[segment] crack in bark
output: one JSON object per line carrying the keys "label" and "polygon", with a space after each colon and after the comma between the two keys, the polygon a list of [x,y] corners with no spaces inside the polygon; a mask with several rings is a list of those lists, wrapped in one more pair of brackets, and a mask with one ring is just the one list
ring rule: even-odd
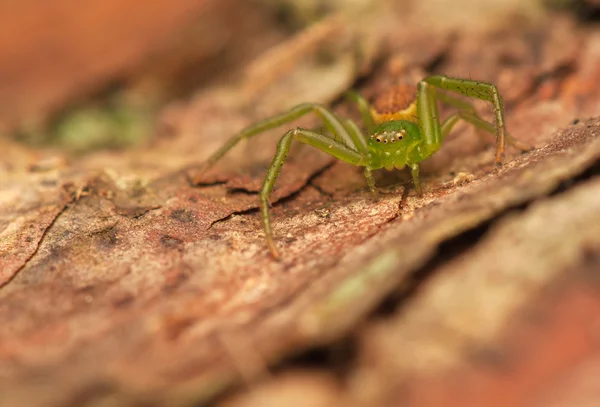
{"label": "crack in bark", "polygon": [[334,194],[326,191],[320,186],[318,184],[314,183],[312,179],[311,178],[307,184],[311,186],[321,194],[329,198],[333,198],[334,196]]}
{"label": "crack in bark", "polygon": [[[285,203],[290,201],[297,197],[298,195],[309,187],[314,187],[312,181],[317,177],[323,173],[334,165],[335,161],[332,160],[308,177],[304,184],[296,190],[287,195],[273,201],[271,201],[271,207],[275,204]],[[238,215],[243,215],[257,212],[261,206],[257,205],[246,209],[232,212],[225,216],[215,220],[210,223],[206,230],[210,230],[215,224],[226,221],[232,217]],[[259,195],[255,193],[254,195]]]}
{"label": "crack in bark", "polygon": [[77,200],[77,196],[72,196],[64,202],[62,207],[45,229],[39,239],[37,244],[35,248],[30,255],[26,258],[21,266],[13,272],[11,276],[6,279],[5,281],[0,283],[0,289],[8,284],[24,269],[34,256],[38,253],[39,249],[50,230],[60,216],[68,209],[70,205]]}

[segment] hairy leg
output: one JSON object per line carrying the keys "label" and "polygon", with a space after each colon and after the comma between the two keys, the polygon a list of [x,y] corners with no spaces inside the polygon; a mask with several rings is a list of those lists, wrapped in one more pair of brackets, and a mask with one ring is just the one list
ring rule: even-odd
{"label": "hairy leg", "polygon": [[281,138],[278,144],[276,153],[269,168],[260,192],[260,208],[266,240],[273,257],[280,258],[280,255],[273,240],[272,230],[271,226],[269,204],[269,198],[282,166],[288,154],[291,143],[294,140],[313,146],[341,160],[354,165],[363,166],[367,164],[368,157],[347,147],[346,145],[321,134],[308,130],[298,128],[289,131]]}
{"label": "hairy leg", "polygon": [[297,106],[285,112],[258,122],[246,128],[231,138],[205,161],[201,169],[203,172],[211,167],[218,161],[230,150],[242,140],[252,137],[268,130],[276,128],[284,124],[297,119],[311,112],[313,112],[321,118],[328,131],[341,140],[341,142],[350,148],[358,151],[359,147],[355,142],[356,135],[350,134],[346,128],[338,118],[331,112],[321,105],[312,103],[305,103]]}
{"label": "hairy leg", "polygon": [[[444,92],[437,92],[437,99],[442,102],[458,109],[462,117],[456,117],[453,124],[449,126],[448,131],[444,133],[444,126],[452,116],[448,117],[442,125],[442,129],[443,137],[445,137],[458,119],[461,118],[475,126],[475,127],[488,133],[494,135],[496,131],[495,126],[482,118],[477,112],[474,105],[471,103],[448,94]],[[515,138],[507,131],[505,134],[507,143],[518,149],[524,151],[528,151],[534,148],[534,147]]]}
{"label": "hairy leg", "polygon": [[371,114],[369,105],[365,98],[361,96],[361,95],[354,91],[348,91],[345,96],[347,100],[351,102],[356,104],[358,108],[360,113],[366,130],[368,134],[373,134],[375,127],[375,123]]}
{"label": "hairy leg", "polygon": [[418,164],[414,163],[416,164],[411,164],[411,174],[413,179],[413,183],[416,191],[419,196],[423,195],[422,194],[422,188],[420,183],[419,174],[419,168]]}
{"label": "hairy leg", "polygon": [[506,142],[506,128],[504,120],[504,109],[500,95],[496,86],[490,83],[483,82],[467,79],[452,78],[443,76],[431,76],[424,79],[423,81],[436,87],[470,97],[491,102],[493,104],[496,124],[495,130],[496,138],[496,161],[499,165],[503,158]]}
{"label": "hairy leg", "polygon": [[372,194],[375,200],[378,200],[379,197],[378,192],[375,186],[375,182],[373,177],[371,168],[367,167],[365,167],[364,171],[364,175],[366,179],[368,187]]}
{"label": "hairy leg", "polygon": [[356,149],[359,153],[366,155],[368,154],[368,149],[367,142],[366,138],[361,130],[355,122],[349,119],[344,119],[343,123],[346,129],[355,143]]}
{"label": "hairy leg", "polygon": [[421,161],[430,156],[439,150],[443,140],[437,104],[436,93],[436,89],[431,85],[424,81],[418,83],[417,92],[417,105],[418,121],[424,148],[425,146],[425,154],[421,157]]}
{"label": "hairy leg", "polygon": [[[493,135],[495,134],[495,126],[478,116],[476,112],[468,110],[470,111],[460,111],[449,116],[442,124],[442,135],[444,139],[447,136],[459,119],[461,119],[471,124],[480,130]],[[514,147],[523,151],[528,151],[534,147],[520,141],[512,136],[507,132],[506,134],[506,141]]]}

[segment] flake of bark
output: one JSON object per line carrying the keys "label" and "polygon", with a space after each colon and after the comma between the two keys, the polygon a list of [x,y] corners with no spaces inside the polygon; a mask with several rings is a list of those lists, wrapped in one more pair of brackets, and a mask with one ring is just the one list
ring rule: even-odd
{"label": "flake of bark", "polygon": [[[411,406],[435,405],[442,402],[450,406],[479,405],[501,406],[512,405],[585,405],[597,399],[598,380],[584,375],[598,370],[597,331],[593,326],[600,315],[600,297],[598,293],[600,262],[600,216],[600,181],[597,177],[580,183],[571,190],[532,205],[497,222],[465,256],[458,256],[435,270],[435,277],[431,278],[413,300],[408,314],[396,314],[390,319],[380,321],[361,333],[360,367],[355,373],[358,380],[374,384],[369,390],[382,400],[412,400]],[[461,377],[460,381],[448,381],[446,377],[450,372]],[[356,383],[357,400],[364,397],[363,389]],[[406,388],[399,395],[398,384],[404,380]],[[564,377],[557,382],[549,383],[548,377]],[[398,381],[389,380],[391,370]],[[450,393],[454,395],[451,399],[445,398]]]}

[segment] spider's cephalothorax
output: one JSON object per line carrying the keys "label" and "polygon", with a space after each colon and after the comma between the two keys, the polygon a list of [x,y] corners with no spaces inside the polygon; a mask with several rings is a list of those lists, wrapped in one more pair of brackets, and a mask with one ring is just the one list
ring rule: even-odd
{"label": "spider's cephalothorax", "polygon": [[374,130],[374,134],[369,137],[368,145],[372,170],[383,168],[388,170],[397,169],[401,169],[408,164],[413,162],[417,162],[422,155],[421,146],[422,142],[419,129],[417,124],[406,120],[393,120],[380,123]]}
{"label": "spider's cephalothorax", "polygon": [[[272,235],[269,206],[269,197],[293,140],[308,144],[348,163],[363,167],[366,180],[373,195],[378,196],[371,171],[383,168],[390,169],[400,169],[406,166],[410,167],[414,184],[418,194],[422,193],[419,177],[419,163],[439,150],[444,139],[461,118],[479,129],[496,136],[496,162],[500,163],[503,157],[506,141],[523,150],[531,148],[510,137],[505,128],[503,104],[496,86],[490,83],[442,76],[429,76],[418,83],[417,87],[411,86],[399,86],[382,95],[371,105],[357,93],[348,93],[348,99],[356,103],[361,114],[366,135],[354,121],[338,117],[322,105],[311,103],[301,104],[283,113],[263,120],[243,130],[228,141],[205,162],[203,169],[207,169],[213,165],[240,141],[292,121],[312,111],[321,119],[327,132],[322,134],[309,130],[298,128],[287,131],[278,143],[277,151],[268,170],[260,194],[260,205],[263,225],[268,245],[274,257],[278,258],[279,254]],[[486,121],[479,116],[471,103],[453,96],[449,92],[490,102],[494,105],[495,124]],[[438,101],[457,109],[441,123],[438,114]]]}

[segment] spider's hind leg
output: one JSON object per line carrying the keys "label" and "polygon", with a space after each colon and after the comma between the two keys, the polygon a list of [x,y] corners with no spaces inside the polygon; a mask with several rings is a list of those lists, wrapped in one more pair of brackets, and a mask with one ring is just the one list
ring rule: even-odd
{"label": "spider's hind leg", "polygon": [[[436,96],[438,100],[450,106],[457,108],[458,112],[451,115],[442,123],[442,137],[445,138],[460,118],[471,124],[477,129],[495,136],[496,130],[494,124],[490,123],[479,116],[474,105],[466,101],[443,92],[437,92]],[[506,132],[505,134],[507,143],[516,148],[523,151],[528,151],[534,148],[533,146],[518,140]]]}
{"label": "spider's hind leg", "polygon": [[[495,134],[495,126],[478,116],[475,112],[467,111],[460,111],[453,114],[446,119],[442,125],[442,132],[445,137],[448,134],[459,119],[461,119],[473,125],[477,129],[493,135]],[[531,151],[534,147],[515,138],[508,133],[505,134],[506,138],[506,142],[512,146],[522,151]]]}

